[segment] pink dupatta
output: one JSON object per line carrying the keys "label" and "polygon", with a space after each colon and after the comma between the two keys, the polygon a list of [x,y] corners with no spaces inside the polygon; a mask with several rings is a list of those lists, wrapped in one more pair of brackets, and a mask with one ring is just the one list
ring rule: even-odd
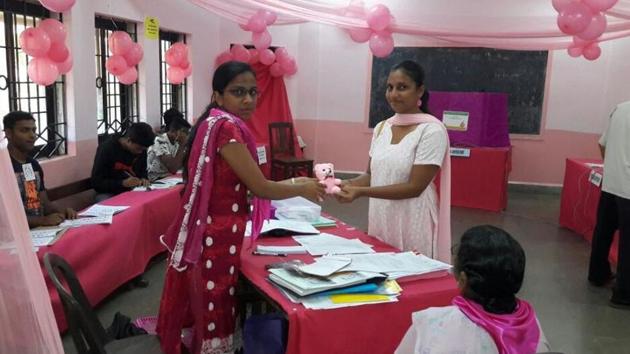
{"label": "pink dupatta", "polygon": [[[451,174],[450,143],[448,139],[448,134],[446,134],[447,139],[447,147],[443,162],[440,171],[440,195],[438,223],[437,228],[438,232],[437,253],[437,259],[450,264],[451,260],[451,227],[450,223],[451,185]],[[417,124],[434,123],[443,128],[446,133],[446,128],[442,122],[432,115],[423,113],[415,114],[396,114],[387,120],[390,124],[400,126]]]}
{"label": "pink dupatta", "polygon": [[[219,109],[212,109],[209,115],[198,127],[191,149],[187,166],[189,179],[182,198],[183,204],[175,220],[163,237],[163,242],[172,254],[169,264],[179,271],[185,270],[188,264],[195,264],[199,260],[202,250],[202,240],[206,229],[208,214],[208,208],[214,181],[214,160],[217,155],[217,139],[222,125],[229,121],[238,126],[242,133],[247,146],[254,159],[257,155],[255,141],[251,133],[244,122],[239,118]],[[255,241],[265,220],[269,218],[270,212],[270,201],[255,197],[253,201],[252,222],[252,239]]]}
{"label": "pink dupatta", "polygon": [[460,309],[464,314],[468,318],[473,322],[487,331],[495,343],[500,354],[525,354],[536,353],[540,336],[540,329],[537,322],[535,312],[529,303],[521,300],[517,300],[517,309],[511,314],[494,314],[486,312],[481,305],[465,298],[461,296],[458,296],[453,299],[452,303]]}

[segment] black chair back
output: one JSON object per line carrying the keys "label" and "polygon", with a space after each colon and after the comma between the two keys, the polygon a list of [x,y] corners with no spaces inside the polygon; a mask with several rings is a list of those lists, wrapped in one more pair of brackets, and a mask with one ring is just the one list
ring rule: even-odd
{"label": "black chair back", "polygon": [[[109,341],[105,330],[92,308],[73,270],[63,258],[53,253],[47,253],[44,257],[44,265],[48,274],[58,293],[63,306],[64,312],[77,352],[81,354],[106,354],[104,346]],[[69,286],[69,291],[64,285],[65,282]]]}

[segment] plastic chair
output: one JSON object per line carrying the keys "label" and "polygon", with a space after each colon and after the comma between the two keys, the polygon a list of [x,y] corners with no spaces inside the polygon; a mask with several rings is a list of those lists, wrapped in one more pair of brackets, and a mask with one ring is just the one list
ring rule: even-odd
{"label": "plastic chair", "polygon": [[[60,297],[70,332],[78,354],[115,354],[140,353],[145,354],[162,353],[157,336],[147,335],[140,335],[117,340],[109,338],[104,328],[92,308],[73,270],[63,258],[53,253],[47,253],[44,257],[44,266]],[[63,285],[62,281],[68,285],[70,291]]]}
{"label": "plastic chair", "polygon": [[271,162],[271,174],[273,180],[279,180],[294,177],[300,171],[304,171],[309,177],[313,177],[313,160],[298,158],[295,155],[295,149],[293,125],[289,122],[276,122],[268,124]]}

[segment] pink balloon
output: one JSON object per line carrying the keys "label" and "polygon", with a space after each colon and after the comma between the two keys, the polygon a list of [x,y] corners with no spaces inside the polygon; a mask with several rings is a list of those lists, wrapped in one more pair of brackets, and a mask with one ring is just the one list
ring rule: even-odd
{"label": "pink balloon", "polygon": [[369,46],[374,56],[379,57],[387,57],[393,51],[394,47],[394,42],[390,33],[376,33],[372,35],[369,42]]}
{"label": "pink balloon", "polygon": [[188,48],[186,44],[182,42],[177,42],[172,45],[167,51],[165,55],[165,60],[168,65],[177,67],[181,66],[181,63],[188,60]]}
{"label": "pink balloon", "polygon": [[54,83],[56,79],[59,74],[56,64],[51,60],[47,58],[38,58],[36,57],[31,60],[28,65],[28,75],[31,80],[36,83],[40,85],[47,86]]}
{"label": "pink balloon", "polygon": [[123,56],[129,66],[134,66],[138,64],[142,59],[144,54],[142,46],[138,43],[133,43],[131,47]]}
{"label": "pink balloon", "polygon": [[574,1],[575,0],[552,0],[552,5],[554,8],[558,13],[562,12],[565,7],[570,3]]}
{"label": "pink balloon", "polygon": [[279,62],[282,69],[285,73],[291,72],[294,70],[293,69],[297,67],[295,59],[292,57],[290,57],[288,58],[282,62]]}
{"label": "pink balloon", "polygon": [[227,51],[220,54],[219,54],[215,60],[215,66],[217,67],[225,63],[233,60],[232,54],[229,52]]}
{"label": "pink balloon", "polygon": [[568,4],[558,16],[557,23],[560,29],[563,33],[573,35],[584,31],[589,25],[593,17],[593,15],[589,7],[579,2],[572,2]]}
{"label": "pink balloon", "polygon": [[271,76],[275,77],[279,77],[283,75],[283,71],[282,68],[279,63],[275,62],[277,63],[273,63],[270,68],[270,72]]}
{"label": "pink balloon", "polygon": [[109,50],[111,54],[118,55],[124,55],[132,46],[133,42],[130,36],[127,32],[121,31],[115,31],[109,36],[108,40]]}
{"label": "pink balloon", "polygon": [[257,33],[265,31],[267,26],[266,21],[264,15],[254,14],[249,20],[247,24],[247,26],[252,32]]}
{"label": "pink balloon", "polygon": [[167,70],[167,77],[168,81],[172,84],[180,84],[186,79],[185,70],[178,67],[169,67]]}
{"label": "pink balloon", "polygon": [[189,65],[185,67],[180,68],[184,71],[184,73],[185,77],[189,77],[192,73],[192,65]]}
{"label": "pink balloon", "polygon": [[282,65],[282,63],[287,62],[290,57],[290,56],[287,49],[284,47],[280,47],[275,50],[276,60],[278,62]]}
{"label": "pink balloon", "polygon": [[583,48],[582,47],[572,46],[568,48],[567,51],[569,55],[570,56],[575,58],[581,56],[583,52]]}
{"label": "pink balloon", "polygon": [[245,31],[250,31],[250,30],[247,24],[246,23],[244,24],[238,24],[241,29]]}
{"label": "pink balloon", "polygon": [[298,69],[297,65],[294,61],[293,64],[293,65],[289,70],[285,70],[285,75],[291,76],[292,75],[296,74]]}
{"label": "pink balloon", "polygon": [[375,31],[382,31],[390,25],[391,17],[389,9],[385,5],[377,4],[369,9],[367,13],[367,22],[370,28]]}
{"label": "pink balloon", "polygon": [[577,36],[574,36],[573,39],[574,46],[583,47],[584,47],[592,43],[594,41],[590,41],[584,40],[582,39]]}
{"label": "pink balloon", "polygon": [[594,15],[592,20],[588,26],[584,31],[577,34],[578,37],[584,40],[594,40],[601,36],[606,30],[607,24],[606,16],[601,13],[597,13],[599,14]]}
{"label": "pink balloon", "polygon": [[242,45],[238,44],[233,46],[232,47],[230,51],[234,59],[234,60],[246,63],[248,63],[250,59],[250,55],[248,50]]}
{"label": "pink balloon", "polygon": [[250,55],[250,56],[249,64],[255,64],[259,62],[259,52],[257,49],[253,48],[248,50]]}
{"label": "pink balloon", "polygon": [[52,60],[57,63],[64,62],[67,58],[69,55],[69,51],[66,46],[63,42],[57,42],[52,44],[47,54],[48,58]]}
{"label": "pink balloon", "polygon": [[191,66],[189,61],[187,60],[183,62],[181,62],[179,67],[184,70],[186,70]]}
{"label": "pink balloon", "polygon": [[259,59],[262,64],[266,65],[270,65],[274,63],[276,57],[274,53],[274,52],[269,49],[265,49],[261,51],[259,51]]}
{"label": "pink balloon", "polygon": [[135,67],[134,68],[133,66],[128,68],[122,75],[118,75],[118,78],[119,82],[125,85],[130,85],[136,82],[138,78],[138,73]]}
{"label": "pink balloon", "polygon": [[[277,14],[273,12],[264,10],[260,10],[257,12],[262,14],[262,16],[265,20],[266,25],[268,26],[274,24],[277,19]],[[260,14],[258,15],[261,16]]]}
{"label": "pink balloon", "polygon": [[58,67],[59,74],[66,74],[72,69],[73,63],[72,55],[68,55],[68,56],[65,61],[60,63],[56,63],[57,69]]}
{"label": "pink balloon", "polygon": [[51,11],[56,12],[64,12],[68,10],[74,5],[75,1],[76,0],[40,0],[40,3],[46,8]]}
{"label": "pink balloon", "polygon": [[106,60],[106,67],[107,71],[116,76],[122,75],[124,73],[129,70],[130,67],[122,55],[113,55]]}
{"label": "pink balloon", "polygon": [[256,32],[252,33],[252,42],[256,48],[256,49],[261,50],[267,49],[270,45],[272,41],[272,38],[270,34],[267,30],[265,30],[261,32]]}
{"label": "pink balloon", "polygon": [[608,10],[614,6],[615,6],[618,1],[619,0],[582,0],[584,4],[585,4],[589,7],[595,12],[604,11]]}
{"label": "pink balloon", "polygon": [[36,27],[41,29],[48,34],[50,39],[51,43],[63,43],[66,38],[66,29],[64,25],[59,21],[55,19],[48,18],[40,22]]}
{"label": "pink balloon", "polygon": [[42,57],[46,55],[50,48],[51,44],[50,38],[47,33],[43,30],[38,28],[27,28],[20,34],[19,39],[20,46],[25,53],[30,56],[37,57]]}
{"label": "pink balloon", "polygon": [[589,45],[583,49],[583,54],[584,58],[588,60],[593,61],[599,58],[601,54],[601,49],[597,43],[592,43],[594,44]]}
{"label": "pink balloon", "polygon": [[372,34],[372,30],[369,28],[353,28],[348,30],[348,32],[352,40],[358,43],[362,43],[367,42],[370,38]]}

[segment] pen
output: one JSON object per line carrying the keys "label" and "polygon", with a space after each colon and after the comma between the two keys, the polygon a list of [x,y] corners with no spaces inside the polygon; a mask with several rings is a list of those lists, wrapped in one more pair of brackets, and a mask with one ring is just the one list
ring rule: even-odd
{"label": "pen", "polygon": [[252,252],[253,255],[270,256],[275,256],[286,257],[287,255],[288,254],[276,253],[262,253],[255,251]]}

